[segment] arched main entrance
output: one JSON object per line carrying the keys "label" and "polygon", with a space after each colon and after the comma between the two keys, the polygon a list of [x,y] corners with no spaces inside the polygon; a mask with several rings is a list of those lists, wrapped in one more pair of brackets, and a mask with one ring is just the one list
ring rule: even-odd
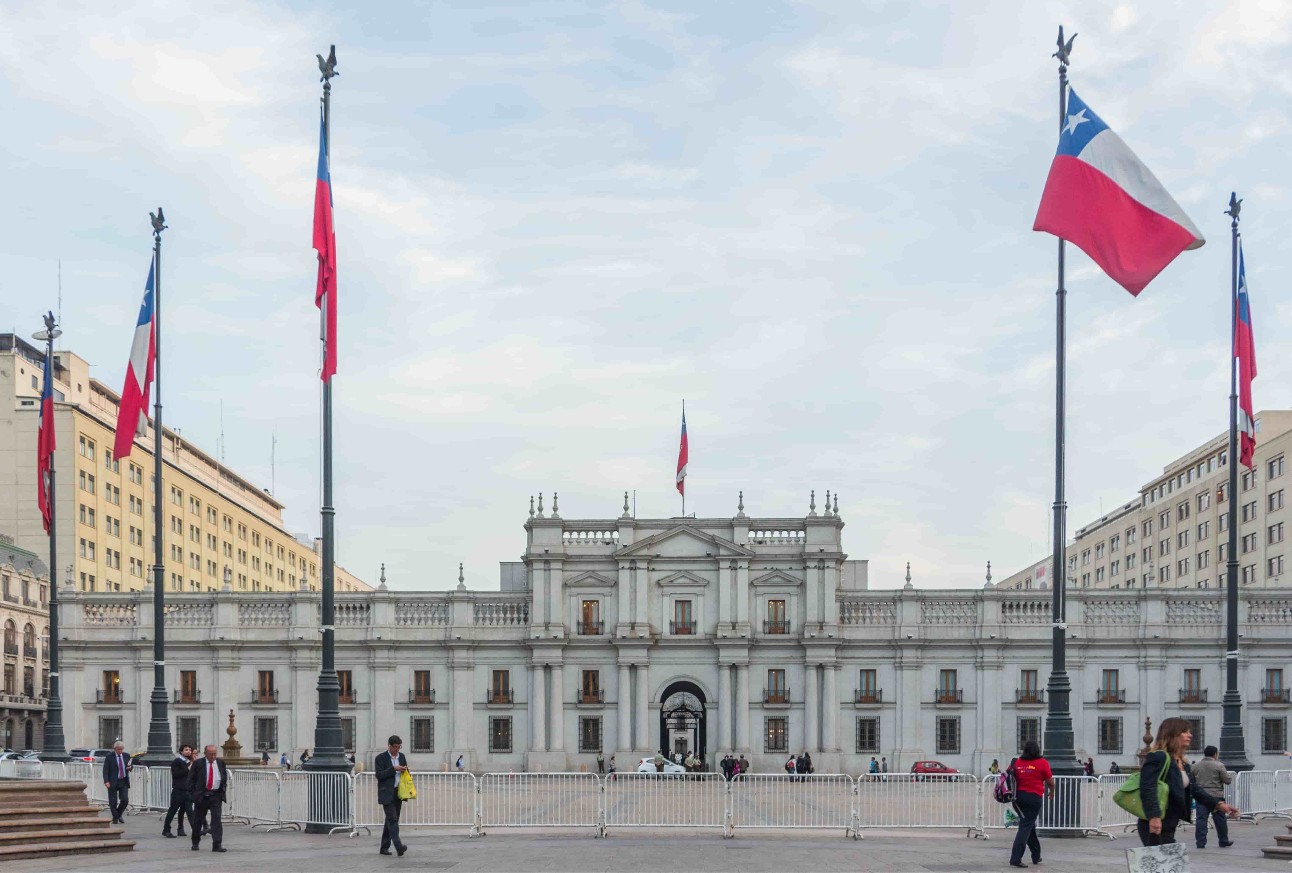
{"label": "arched main entrance", "polygon": [[660,749],[667,752],[671,758],[675,752],[684,755],[689,752],[705,761],[707,736],[705,710],[705,695],[698,685],[690,681],[681,680],[672,683],[665,688],[661,696],[660,719]]}

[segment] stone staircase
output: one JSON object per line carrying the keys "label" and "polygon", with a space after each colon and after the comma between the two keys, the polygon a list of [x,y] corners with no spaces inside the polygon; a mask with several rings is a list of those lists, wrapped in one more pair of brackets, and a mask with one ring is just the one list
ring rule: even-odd
{"label": "stone staircase", "polygon": [[107,814],[87,801],[84,782],[78,781],[17,779],[0,779],[0,861],[133,850],[134,842],[120,839],[123,828],[113,825],[100,814]]}
{"label": "stone staircase", "polygon": [[1285,835],[1276,835],[1275,838],[1276,845],[1272,847],[1266,847],[1262,849],[1264,856],[1268,858],[1276,858],[1288,861],[1292,861],[1292,825],[1288,825],[1287,829],[1289,833]]}

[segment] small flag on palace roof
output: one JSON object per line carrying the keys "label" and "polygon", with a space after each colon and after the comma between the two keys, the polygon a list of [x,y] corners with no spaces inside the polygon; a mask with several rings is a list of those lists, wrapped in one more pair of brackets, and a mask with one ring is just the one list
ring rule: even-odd
{"label": "small flag on palace roof", "polygon": [[1205,240],[1190,218],[1128,146],[1070,89],[1065,120],[1034,224],[1034,230],[1048,232],[1081,248],[1115,281],[1135,296],[1184,250],[1200,248]]}
{"label": "small flag on palace roof", "polygon": [[154,262],[150,266],[145,289],[132,341],[125,379],[120,397],[113,451],[114,461],[129,455],[133,446],[133,440],[140,427],[141,417],[146,414],[154,374],[155,354]]}
{"label": "small flag on palace roof", "polygon": [[685,497],[685,482],[689,454],[685,412],[683,408],[680,442],[675,482],[678,492]]}
{"label": "small flag on palace roof", "polygon": [[1241,463],[1254,470],[1254,451],[1256,443],[1256,433],[1251,388],[1252,381],[1257,375],[1249,297],[1245,274],[1245,265],[1242,251],[1240,246],[1235,320],[1235,330],[1232,353],[1237,359],[1238,393],[1238,425]]}

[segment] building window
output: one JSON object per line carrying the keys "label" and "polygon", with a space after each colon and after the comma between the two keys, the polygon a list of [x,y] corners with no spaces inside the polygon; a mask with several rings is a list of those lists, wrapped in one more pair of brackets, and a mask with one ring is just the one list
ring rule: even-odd
{"label": "building window", "polygon": [[586,599],[581,601],[579,633],[583,635],[597,635],[603,633],[600,614],[600,600]]}
{"label": "building window", "polygon": [[940,669],[939,673],[938,684],[936,691],[936,701],[940,703],[955,703],[960,702],[960,692],[958,688],[957,671],[953,669]]}
{"label": "building window", "polygon": [[1284,474],[1284,455],[1279,455],[1278,457],[1271,459],[1267,462],[1267,479],[1273,479]]}
{"label": "building window", "polygon": [[877,671],[873,669],[861,669],[859,673],[858,702],[879,702],[879,690],[877,684]]}
{"label": "building window", "polygon": [[1021,750],[1028,741],[1041,742],[1042,721],[1040,717],[1021,717],[1017,719],[1017,748]]}
{"label": "building window", "polygon": [[103,703],[122,703],[122,696],[120,674],[119,670],[104,670],[102,673],[102,687],[101,694]]}
{"label": "building window", "polygon": [[1211,497],[1209,491],[1204,491],[1197,496],[1197,508],[1199,512],[1205,511],[1210,507]]}
{"label": "building window", "polygon": [[510,687],[509,670],[505,669],[496,669],[491,671],[491,681],[488,702],[507,704],[512,702],[512,696]]}
{"label": "building window", "polygon": [[1190,532],[1188,529],[1181,531],[1177,534],[1177,548],[1186,548],[1189,544],[1189,538]]}
{"label": "building window", "polygon": [[1119,552],[1121,537],[1120,533],[1111,537],[1109,543],[1109,548],[1110,552]]}
{"label": "building window", "polygon": [[769,634],[785,634],[789,632],[789,624],[787,616],[786,601],[782,599],[768,599],[766,608],[765,632]]}
{"label": "building window", "polygon": [[1132,569],[1136,566],[1136,555],[1132,552],[1128,552],[1125,557],[1125,565],[1128,571]]}
{"label": "building window", "polygon": [[343,749],[348,752],[353,753],[356,748],[355,740],[356,728],[356,719],[353,717],[344,717],[340,719]]}
{"label": "building window", "polygon": [[766,703],[785,703],[789,700],[784,669],[768,669],[767,676]]}
{"label": "building window", "polygon": [[1105,581],[1105,568],[1101,567],[1097,567],[1095,573],[1095,580],[1097,584]]}
{"label": "building window", "polygon": [[1095,548],[1095,556],[1096,560],[1104,559],[1105,555],[1105,543],[1098,543]]}
{"label": "building window", "polygon": [[269,716],[259,716],[254,719],[254,742],[256,751],[266,751],[272,753],[278,748],[277,727],[277,717]]}
{"label": "building window", "polygon": [[1128,545],[1134,544],[1137,540],[1137,530],[1134,526],[1126,530],[1125,533],[1126,541]]}
{"label": "building window", "polygon": [[602,719],[598,716],[584,716],[579,718],[579,752],[592,753],[602,750]]}
{"label": "building window", "polygon": [[1242,584],[1252,584],[1255,580],[1255,565],[1249,565],[1242,568]]}
{"label": "building window", "polygon": [[1241,520],[1245,523],[1255,519],[1257,515],[1257,506],[1256,501],[1252,501],[1243,505],[1241,509]]}
{"label": "building window", "polygon": [[960,717],[938,717],[936,728],[937,733],[936,750],[937,754],[958,754],[960,750]]}
{"label": "building window", "polygon": [[411,722],[412,746],[412,752],[434,752],[434,717],[412,717]]}
{"label": "building window", "polygon": [[1090,551],[1091,550],[1087,549],[1081,552],[1081,565],[1084,566],[1088,565],[1090,561]]}
{"label": "building window", "polygon": [[1278,522],[1267,527],[1267,544],[1271,545],[1281,543],[1284,539],[1284,523]]}
{"label": "building window", "polygon": [[1284,507],[1284,491],[1281,489],[1271,493],[1267,497],[1267,510],[1270,512],[1276,511]]}
{"label": "building window", "polygon": [[776,752],[788,752],[788,719],[781,717],[770,717],[765,719],[765,742],[764,751],[769,753]]}
{"label": "building window", "polygon": [[1196,556],[1198,570],[1203,570],[1209,568],[1209,551],[1198,552]]}
{"label": "building window", "polygon": [[351,670],[336,670],[339,687],[339,703],[346,704],[355,704],[355,695]]}
{"label": "building window", "polygon": [[879,752],[880,725],[878,717],[861,717],[856,719],[856,753],[862,753]]}
{"label": "building window", "polygon": [[414,670],[413,677],[412,702],[425,704],[433,702],[433,691],[431,685],[431,672],[428,670]]}
{"label": "building window", "polygon": [[1119,669],[1103,669],[1101,676],[1101,683],[1099,693],[1099,702],[1104,703],[1116,703],[1124,700],[1119,681]]}
{"label": "building window", "polygon": [[260,670],[257,674],[257,684],[253,696],[253,703],[277,703],[277,694],[274,684],[274,674],[272,670]]}
{"label": "building window", "polygon": [[603,703],[603,699],[599,679],[599,670],[591,670],[585,669],[581,671],[580,694],[580,703],[589,704]]}
{"label": "building window", "polygon": [[489,717],[489,752],[494,753],[510,753],[512,749],[512,717]]}
{"label": "building window", "polygon": [[1158,557],[1162,557],[1168,555],[1170,552],[1170,542],[1169,538],[1164,538],[1159,541]]}
{"label": "building window", "polygon": [[1184,521],[1190,517],[1190,501],[1185,501],[1177,505],[1177,521]]}
{"label": "building window", "polygon": [[695,628],[693,617],[693,602],[688,599],[674,600],[673,607],[674,615],[671,630],[672,634],[695,634]]}
{"label": "building window", "polygon": [[181,670],[179,676],[179,703],[198,703],[197,672],[192,670]]}
{"label": "building window", "polygon": [[116,741],[122,738],[122,719],[118,717],[100,717],[98,721],[99,731],[99,747],[111,749]]}
{"label": "building window", "polygon": [[1120,573],[1120,560],[1113,560],[1110,565],[1109,570],[1109,575],[1116,578]]}
{"label": "building window", "polygon": [[1158,517],[1158,529],[1164,531],[1170,524],[1171,514],[1169,510],[1160,513]]}
{"label": "building window", "polygon": [[202,748],[198,745],[200,738],[200,718],[196,716],[178,716],[176,720],[176,733],[177,747],[181,747],[186,744],[196,749]]}
{"label": "building window", "polygon": [[1241,490],[1244,492],[1248,491],[1256,484],[1257,480],[1256,472],[1254,470],[1242,472],[1241,480]]}
{"label": "building window", "polygon": [[1279,555],[1268,559],[1267,564],[1267,575],[1270,577],[1278,577],[1282,575],[1283,571],[1283,556]]}
{"label": "building window", "polygon": [[1181,702],[1201,702],[1202,693],[1201,684],[1201,669],[1184,669],[1184,687],[1181,692]]}
{"label": "building window", "polygon": [[1201,752],[1205,747],[1205,719],[1201,717],[1185,719],[1191,724],[1191,741],[1187,751],[1196,752]]}
{"label": "building window", "polygon": [[1098,725],[1098,753],[1103,754],[1122,754],[1122,719],[1118,717],[1100,717]]}
{"label": "building window", "polygon": [[1177,576],[1182,577],[1189,574],[1190,570],[1190,558],[1179,559],[1177,563]]}
{"label": "building window", "polygon": [[1285,717],[1262,719],[1262,754],[1281,754],[1287,749],[1287,721]]}

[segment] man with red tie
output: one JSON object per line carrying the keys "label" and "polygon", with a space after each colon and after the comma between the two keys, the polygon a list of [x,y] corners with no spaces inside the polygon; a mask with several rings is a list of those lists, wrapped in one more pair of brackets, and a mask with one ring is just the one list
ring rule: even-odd
{"label": "man with red tie", "polygon": [[[192,850],[197,851],[203,831],[209,829],[215,853],[228,851],[222,846],[222,805],[227,799],[228,771],[225,762],[218,759],[216,745],[210,744],[204,747],[204,756],[193,763],[189,772],[188,789],[194,804],[193,818],[191,822]],[[209,825],[205,821],[209,813]]]}
{"label": "man with red tie", "polygon": [[124,824],[123,817],[127,809],[130,783],[129,775],[132,769],[129,755],[124,753],[124,744],[118,740],[114,745],[113,753],[104,759],[103,772],[103,780],[108,793],[108,807],[112,817],[112,823]]}

